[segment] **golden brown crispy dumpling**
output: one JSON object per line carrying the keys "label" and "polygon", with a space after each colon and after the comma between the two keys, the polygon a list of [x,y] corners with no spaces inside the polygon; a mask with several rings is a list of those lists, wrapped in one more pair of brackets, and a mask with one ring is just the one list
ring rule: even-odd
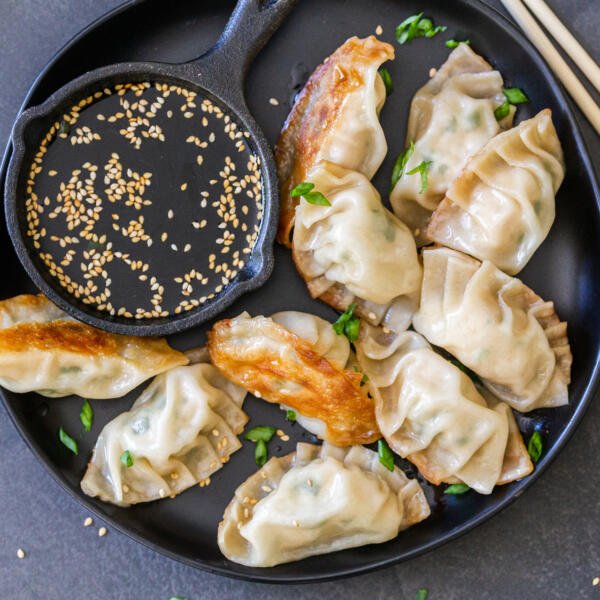
{"label": "golden brown crispy dumpling", "polygon": [[[246,312],[233,319],[227,319],[216,323],[208,335],[208,348],[212,362],[229,379],[264,400],[290,407],[306,419],[307,427],[325,440],[340,446],[371,443],[381,437],[375,420],[374,405],[366,386],[361,386],[362,373],[347,368],[353,359],[347,339],[334,333],[331,324],[315,316],[291,311],[268,318],[263,316],[251,318]],[[317,430],[312,429],[315,421],[323,425]]]}
{"label": "golden brown crispy dumpling", "polygon": [[218,543],[223,554],[232,561],[252,567],[268,567],[312,556],[394,539],[399,532],[429,517],[430,510],[422,489],[416,480],[409,480],[397,466],[392,473],[380,464],[376,453],[361,446],[339,448],[326,443],[321,446],[299,443],[295,452],[283,457],[274,457],[239,487],[226,510],[218,531]]}
{"label": "golden brown crispy dumpling", "polygon": [[187,364],[188,360],[185,355],[173,349],[161,338],[142,338],[108,333],[72,319],[43,296],[22,295],[0,302],[0,385],[12,391],[21,393],[33,391],[49,397],[58,397],[74,394],[94,399],[120,398],[149,378],[174,367]]}
{"label": "golden brown crispy dumpling", "polygon": [[370,36],[364,39],[353,37],[349,39],[315,70],[297,99],[285,124],[275,150],[275,154],[281,190],[281,209],[278,239],[280,243],[290,246],[297,199],[290,196],[291,190],[306,179],[308,171],[322,160],[326,160],[348,169],[359,172],[371,179],[381,164],[387,152],[385,137],[377,116],[385,101],[386,91],[378,71],[382,63],[395,57],[393,46]]}

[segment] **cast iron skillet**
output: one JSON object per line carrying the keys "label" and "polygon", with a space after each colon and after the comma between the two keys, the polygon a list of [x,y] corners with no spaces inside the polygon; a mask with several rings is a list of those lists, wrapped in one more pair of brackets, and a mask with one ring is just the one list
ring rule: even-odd
{"label": "cast iron skillet", "polygon": [[[533,412],[519,419],[526,439],[536,427],[542,431],[546,450],[532,477],[496,489],[490,497],[469,493],[461,497],[445,498],[428,485],[424,486],[432,505],[432,517],[387,543],[312,558],[266,570],[250,569],[226,561],[216,547],[216,526],[237,485],[256,469],[250,443],[234,454],[226,467],[214,475],[208,488],[195,487],[172,500],[122,509],[83,496],[78,487],[88,456],[103,425],[118,413],[129,408],[138,391],[121,400],[92,402],[96,418],[91,433],[83,434],[78,418],[82,401],[77,398],[45,399],[33,394],[22,396],[5,392],[5,403],[17,429],[59,483],[86,507],[118,529],[159,552],[198,568],[229,576],[264,582],[312,582],[359,574],[414,557],[460,535],[501,510],[517,497],[544,471],[570,437],[592,397],[600,368],[600,320],[596,306],[600,293],[600,196],[591,164],[574,119],[561,90],[531,45],[499,14],[474,0],[422,2],[401,0],[302,0],[248,72],[246,95],[248,106],[272,145],[275,141],[294,95],[309,72],[350,35],[368,35],[381,23],[386,41],[393,41],[393,27],[407,16],[423,10],[448,29],[444,37],[415,41],[401,48],[394,42],[398,58],[388,66],[396,87],[383,109],[382,120],[390,150],[374,184],[385,193],[393,163],[403,146],[408,105],[414,92],[426,81],[430,67],[440,65],[448,54],[444,39],[470,37],[474,48],[501,70],[508,84],[524,88],[533,101],[519,109],[518,120],[527,118],[543,107],[550,106],[566,155],[567,175],[557,199],[557,218],[550,235],[521,276],[543,298],[554,299],[560,317],[568,321],[574,360],[569,407]],[[184,0],[169,4],[161,0],[148,0],[123,6],[94,24],[58,54],[33,86],[25,105],[38,104],[64,83],[87,69],[125,60],[156,60],[179,63],[199,55],[217,39],[233,7],[233,2]],[[277,246],[274,274],[261,289],[246,295],[225,311],[224,318],[248,309],[251,314],[266,314],[285,309],[306,310],[333,321],[335,313],[323,304],[310,300],[287,251]],[[293,451],[294,443],[311,439],[298,427],[287,424],[278,408],[248,397],[244,406],[251,418],[249,426],[270,424],[282,428],[292,436],[290,443],[272,444],[272,453],[280,455]],[[5,274],[0,283],[0,296],[5,298],[33,288],[11,248],[6,231],[0,231],[0,250],[4,259]],[[203,342],[206,326],[169,338],[175,346],[185,349]],[[80,454],[77,458],[58,443],[56,432],[61,424],[79,440]],[[279,107],[268,104],[271,96],[281,101]],[[104,47],[106,38],[115,42]]]}
{"label": "cast iron skillet", "polygon": [[[206,321],[217,315],[243,293],[257,288],[267,280],[273,268],[272,247],[278,216],[278,188],[275,167],[270,147],[246,106],[243,91],[244,78],[252,61],[298,0],[240,0],[217,43],[199,58],[180,64],[153,62],[123,62],[89,71],[59,89],[41,104],[23,111],[13,128],[12,137],[13,152],[8,167],[5,189],[5,209],[9,233],[21,262],[37,286],[58,306],[76,318],[111,332],[134,335],[163,335],[175,333]],[[109,315],[79,301],[60,286],[42,262],[27,235],[27,215],[24,202],[27,174],[40,142],[53,123],[81,99],[117,84],[145,82],[174,84],[198,92],[198,104],[203,97],[220,101],[224,108],[250,135],[248,142],[261,162],[263,209],[260,232],[248,261],[237,277],[213,299],[188,312],[158,318],[141,320]],[[139,243],[135,248],[136,258],[143,258],[144,252],[153,254],[151,259],[169,265],[172,270],[163,280],[166,293],[176,294],[177,283],[173,281],[179,267],[166,245],[156,255],[157,244],[150,250]],[[169,157],[181,156],[186,145],[183,135],[178,144],[169,143],[156,159],[156,165],[150,157],[142,163],[146,169],[159,169],[163,165],[166,172],[155,175],[164,180],[169,177]],[[214,226],[204,230],[194,251],[200,258],[209,253],[209,246],[222,232],[217,228],[218,220],[210,219]],[[210,159],[220,161],[226,156],[229,137],[220,135],[203,153]],[[112,141],[110,137],[93,143],[101,154],[110,155]],[[154,199],[152,211],[163,210],[169,198]],[[62,237],[71,235],[65,223],[57,236]],[[150,156],[144,146],[131,154]],[[135,277],[128,267],[123,272],[128,277]],[[189,228],[189,223],[179,222],[179,228]],[[200,269],[200,262],[192,262],[194,267]],[[55,227],[59,219],[51,221]]]}

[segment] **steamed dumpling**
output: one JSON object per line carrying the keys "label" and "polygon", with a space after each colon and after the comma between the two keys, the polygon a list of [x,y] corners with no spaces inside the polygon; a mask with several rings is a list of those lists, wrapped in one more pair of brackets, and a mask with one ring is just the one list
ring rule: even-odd
{"label": "steamed dumpling", "polygon": [[[175,495],[196,484],[204,481],[227,462],[231,454],[241,447],[238,437],[249,418],[240,408],[246,393],[243,389],[224,379],[215,367],[206,363],[178,367],[158,376],[136,401],[130,410],[119,415],[104,427],[95,446],[93,455],[81,484],[84,493],[118,505],[125,506]],[[128,450],[134,464],[129,467],[121,461],[121,457]]]}
{"label": "steamed dumpling", "polygon": [[357,343],[357,356],[361,367],[369,377],[375,394],[377,422],[385,439],[395,452],[414,463],[426,479],[434,484],[463,482],[482,494],[490,494],[496,484],[507,482],[509,476],[519,478],[529,473],[531,468],[504,474],[505,455],[508,449],[510,416],[503,408],[496,410],[489,407],[467,375],[433,351],[424,338],[415,332],[406,332],[399,335],[382,333],[370,328],[370,333]]}
{"label": "steamed dumpling", "polygon": [[386,97],[385,85],[377,71],[382,63],[395,57],[393,46],[370,36],[364,39],[350,38],[316,69],[299,95],[287,119],[275,149],[275,155],[280,185],[281,207],[278,241],[290,247],[297,199],[290,196],[291,190],[305,180],[309,170],[324,159],[350,170],[356,171],[371,179],[381,164],[387,152],[387,144],[378,117]]}
{"label": "steamed dumpling", "polygon": [[481,260],[488,260],[507,273],[514,275],[521,271],[548,234],[555,217],[555,195],[564,178],[564,165],[562,149],[552,121],[550,110],[546,109],[516,127],[493,138],[468,162],[464,170],[448,189],[447,195],[432,216],[427,231],[428,238],[441,244],[467,253]]}
{"label": "steamed dumpling", "polygon": [[379,194],[364,175],[323,161],[308,173],[307,178],[329,201],[331,206],[313,205],[302,199],[297,207],[292,249],[295,264],[308,285],[311,296],[318,297],[339,310],[346,310],[351,303],[357,303],[357,313],[374,324],[382,323],[394,330],[405,330],[417,305],[422,273],[413,236],[406,226],[383,206]]}
{"label": "steamed dumpling", "polygon": [[477,388],[484,398],[489,408],[506,417],[508,424],[508,438],[500,477],[497,482],[497,485],[502,485],[520,479],[529,474],[535,469],[512,410],[506,403],[499,400],[485,388],[481,386]]}
{"label": "steamed dumpling", "polygon": [[235,318],[217,322],[208,335],[208,348],[212,362],[229,379],[263,400],[292,408],[306,419],[300,422],[323,439],[341,446],[373,442],[381,437],[375,419],[373,399],[369,396],[368,386],[361,385],[362,373],[351,368],[355,359],[346,338],[335,334],[330,323],[313,315],[290,311],[269,317],[259,316],[251,318],[246,312]]}
{"label": "steamed dumpling", "polygon": [[326,443],[321,446],[299,443],[295,453],[279,458],[271,458],[267,464],[243,483],[226,509],[218,531],[219,548],[228,559],[247,566],[268,567],[312,556],[394,539],[399,532],[428,517],[430,512],[424,493],[416,480],[409,480],[397,466],[392,473],[380,464],[376,453],[360,446],[341,449]]}
{"label": "steamed dumpling", "polygon": [[[407,146],[414,141],[414,152],[407,163],[404,176],[399,179],[392,191],[390,199],[394,211],[413,231],[418,230],[416,237],[421,242],[426,241],[423,235],[430,213],[436,209],[453,180],[459,175],[469,157],[485,145],[494,135],[511,126],[513,111],[499,123],[493,111],[504,102],[502,76],[466,44],[461,43],[450,55],[434,76],[415,94],[410,108],[407,137]],[[428,190],[421,192],[420,176],[405,174],[423,161],[432,161],[428,174]]]}
{"label": "steamed dumpling", "polygon": [[552,302],[545,302],[518,279],[508,276],[488,261],[481,262],[446,247],[423,250],[424,274],[420,308],[413,318],[413,326],[433,344],[444,348],[481,377],[486,387],[516,410],[526,412],[537,408],[561,406],[568,403],[568,388],[572,358],[566,333],[566,323],[560,321],[555,312]]}
{"label": "steamed dumpling", "polygon": [[108,333],[72,319],[43,296],[22,295],[8,300],[0,301],[0,385],[14,392],[22,393],[34,391],[45,396],[58,397],[74,394],[93,399],[120,398],[149,378],[174,367],[187,364],[188,360],[185,355],[173,349],[161,338],[142,338]]}

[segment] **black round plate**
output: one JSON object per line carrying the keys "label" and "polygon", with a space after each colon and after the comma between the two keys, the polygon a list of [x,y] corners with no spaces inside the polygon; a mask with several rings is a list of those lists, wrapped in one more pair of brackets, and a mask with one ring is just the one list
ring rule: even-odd
{"label": "black round plate", "polygon": [[[460,497],[444,497],[432,486],[425,486],[432,505],[432,517],[387,543],[355,549],[262,570],[244,567],[227,561],[217,549],[216,526],[236,487],[255,470],[252,447],[248,442],[214,478],[208,489],[196,487],[175,498],[124,509],[85,497],[78,487],[89,455],[103,424],[130,406],[138,391],[121,400],[94,401],[95,420],[91,433],[83,433],[78,417],[82,402],[79,398],[45,399],[37,395],[4,394],[5,403],[19,431],[42,462],[74,497],[115,527],[152,548],[195,567],[230,576],[269,582],[311,582],[356,574],[408,559],[435,547],[467,531],[505,507],[528,487],[556,456],[574,430],[592,396],[599,370],[600,324],[596,301],[600,296],[600,195],[581,136],[562,92],[532,46],[502,16],[475,0],[430,0],[426,13],[449,30],[430,40],[420,39],[401,47],[394,42],[398,59],[388,66],[396,88],[383,110],[382,119],[390,147],[388,157],[374,180],[380,191],[386,191],[393,161],[403,147],[408,107],[412,95],[427,79],[429,69],[442,63],[448,53],[444,39],[469,37],[475,49],[501,70],[508,85],[523,87],[532,101],[519,109],[518,119],[526,118],[545,107],[550,107],[565,153],[568,174],[557,198],[557,218],[551,233],[521,276],[542,298],[554,300],[561,318],[568,321],[574,360],[569,406],[534,412],[519,419],[526,437],[538,426],[545,437],[545,452],[532,477],[496,489],[490,497],[469,493]],[[233,7],[233,1],[151,0],[126,4],[92,25],[59,53],[34,84],[25,105],[36,105],[68,80],[91,68],[126,60],[184,61],[199,55],[215,42]],[[368,36],[381,23],[385,40],[392,42],[394,27],[407,16],[422,11],[421,2],[404,0],[303,0],[257,59],[247,78],[247,103],[270,142],[274,144],[293,97],[307,74],[350,35]],[[233,316],[246,309],[252,314],[266,314],[285,309],[307,310],[333,320],[334,312],[323,304],[311,300],[286,251],[276,248],[276,266],[270,281],[259,290],[238,300],[223,316]],[[253,424],[271,424],[288,431],[292,440],[272,449],[279,455],[293,451],[295,441],[311,439],[298,425],[289,425],[278,408],[248,397],[245,406]],[[0,245],[4,266],[0,297],[7,297],[33,289],[15,256],[3,224],[0,228]],[[174,346],[184,349],[204,343],[205,326],[170,338]],[[76,458],[58,442],[57,431],[61,424],[79,440],[80,454]],[[279,100],[279,107],[269,104],[271,96]]]}

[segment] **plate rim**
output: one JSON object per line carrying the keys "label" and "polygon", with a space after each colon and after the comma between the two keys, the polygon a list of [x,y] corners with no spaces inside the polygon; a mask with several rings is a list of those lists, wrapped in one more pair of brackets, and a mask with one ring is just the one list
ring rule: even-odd
{"label": "plate rim", "polygon": [[[209,564],[200,559],[190,559],[147,539],[136,531],[120,524],[110,515],[103,512],[88,498],[80,494],[77,488],[72,488],[36,441],[28,435],[6,397],[4,389],[0,387],[0,397],[9,417],[22,439],[38,461],[43,464],[55,482],[83,507],[124,535],[159,554],[198,570],[234,579],[259,583],[283,584],[305,584],[326,582],[362,575],[418,557],[460,537],[507,508],[537,481],[564,448],[581,422],[595,394],[600,387],[600,343],[595,352],[591,374],[582,391],[579,404],[558,436],[552,448],[536,466],[534,473],[517,483],[517,487],[495,505],[479,513],[467,522],[416,549],[408,550],[397,555],[358,567],[354,566],[317,576],[308,574],[282,575],[269,574],[270,570],[255,569],[253,573],[245,573]],[[533,59],[564,109],[564,115],[572,133],[579,157],[591,184],[599,220],[600,216],[600,188],[597,174],[586,143],[581,131],[580,121],[574,111],[572,102],[538,51],[517,26],[496,8],[487,4],[484,0],[457,0],[473,9],[480,12],[509,34],[518,39]],[[89,23],[55,52],[31,83],[15,117],[15,123],[28,104],[33,94],[50,69],[73,47],[98,27],[134,8],[147,4],[151,0],[127,0]],[[4,180],[12,146],[12,127],[0,163],[0,180]]]}

